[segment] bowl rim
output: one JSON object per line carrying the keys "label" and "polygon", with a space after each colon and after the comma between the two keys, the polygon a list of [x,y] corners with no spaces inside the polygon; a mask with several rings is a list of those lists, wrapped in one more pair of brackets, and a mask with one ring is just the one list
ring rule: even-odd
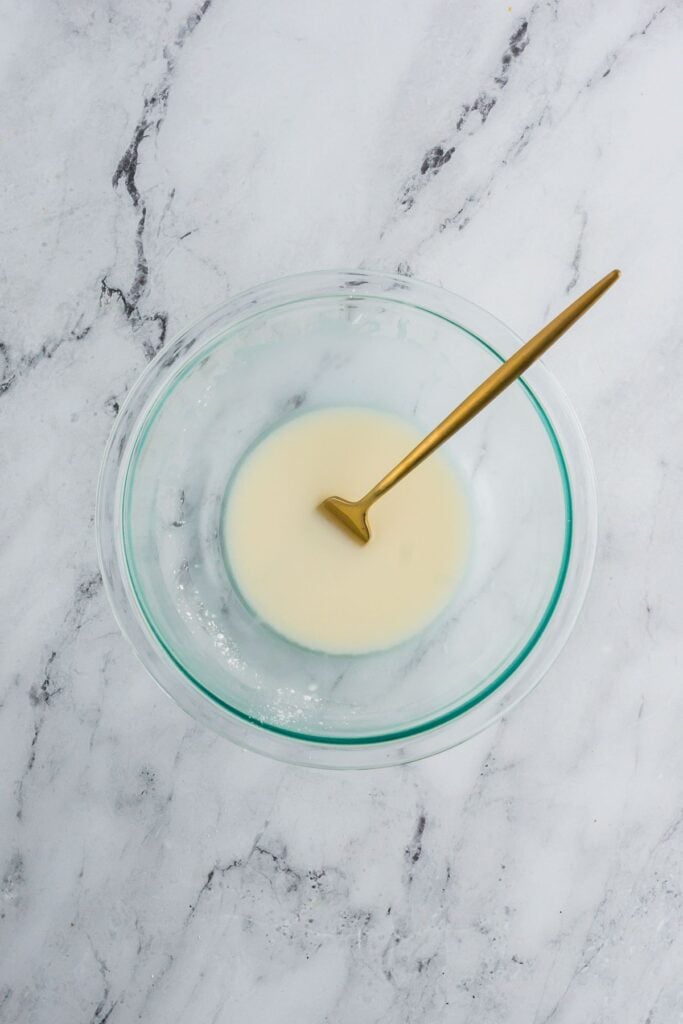
{"label": "bowl rim", "polygon": [[[136,582],[132,554],[127,543],[126,507],[140,446],[169,395],[186,374],[230,332],[254,317],[297,303],[333,297],[373,298],[405,305],[448,322],[471,337],[502,362],[509,353],[499,351],[502,340],[513,350],[521,340],[505,324],[475,304],[438,286],[384,272],[324,270],[290,275],[239,293],[181,333],[147,365],[124,401],[106,447],[98,481],[96,526],[98,553],[105,587],[118,625],[157,684],[196,718],[242,745],[284,760],[330,767],[363,767],[414,760],[457,744],[490,725],[537,684],[564,645],[583,601],[593,565],[596,536],[596,499],[592,466],[586,440],[570,403],[550,373],[538,362],[520,380],[550,440],[559,470],[565,505],[565,533],[559,569],[549,600],[520,650],[487,685],[444,713],[411,726],[362,736],[317,736],[276,725],[236,708],[214,693],[189,671],[158,629]],[[462,320],[462,313],[498,337],[496,346]],[[578,524],[584,549],[581,565],[577,565],[576,542]],[[554,623],[556,627],[539,660],[538,649]],[[460,307],[460,317],[444,310],[450,306]],[[453,729],[454,724],[465,720],[469,728]],[[425,736],[439,742],[422,743]]]}

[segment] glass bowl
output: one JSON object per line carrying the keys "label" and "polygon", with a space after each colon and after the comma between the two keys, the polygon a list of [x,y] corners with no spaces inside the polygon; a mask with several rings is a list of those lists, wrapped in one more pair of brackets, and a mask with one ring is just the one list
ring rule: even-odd
{"label": "glass bowl", "polygon": [[144,371],[121,410],[105,453],[98,491],[97,528],[102,574],[117,620],[150,674],[193,717],[243,746],[283,760],[324,767],[374,767],[419,759],[464,741],[504,713],[539,681],[567,639],[585,594],[593,562],[596,534],[595,489],[586,441],[568,401],[550,374],[539,363],[442,448],[468,489],[472,523],[471,549],[465,573],[444,612],[419,635],[389,650],[358,656],[323,654],[294,645],[257,619],[233,587],[221,546],[221,515],[229,482],[245,451],[278,423],[308,410],[329,406],[365,406],[397,414],[427,432],[521,343],[519,338],[493,316],[454,294],[414,280],[379,273],[317,272],[283,279],[238,295],[175,340]]}

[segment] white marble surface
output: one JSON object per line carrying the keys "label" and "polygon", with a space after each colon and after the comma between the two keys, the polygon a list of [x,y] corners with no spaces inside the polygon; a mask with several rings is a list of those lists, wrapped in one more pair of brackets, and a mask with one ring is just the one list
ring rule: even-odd
{"label": "white marble surface", "polygon": [[[296,1024],[407,1022],[670,1024],[683,1020],[683,793],[680,509],[683,505],[681,320],[682,7],[663,0],[484,1],[231,3],[226,0],[9,0],[1,15],[0,465],[2,478],[0,768],[0,1020],[64,1024],[274,1021]],[[462,748],[406,769],[344,775],[294,769],[242,752],[193,725],[146,677],[114,626],[98,573],[93,533],[94,490],[102,448],[122,398],[153,351],[225,295],[281,273],[327,266],[397,268],[459,291],[525,332],[615,264],[625,272],[621,283],[548,359],[579,411],[594,453],[602,509],[598,561],[586,606],[566,651],[541,686],[510,718]]]}

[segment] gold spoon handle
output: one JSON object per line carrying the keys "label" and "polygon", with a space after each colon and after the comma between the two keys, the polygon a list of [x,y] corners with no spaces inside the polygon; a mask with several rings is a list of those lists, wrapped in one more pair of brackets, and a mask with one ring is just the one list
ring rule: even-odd
{"label": "gold spoon handle", "polygon": [[536,334],[500,366],[365,495],[359,504],[368,508],[492,401],[505,389],[516,380],[591,307],[620,276],[620,270],[613,270],[584,293]]}

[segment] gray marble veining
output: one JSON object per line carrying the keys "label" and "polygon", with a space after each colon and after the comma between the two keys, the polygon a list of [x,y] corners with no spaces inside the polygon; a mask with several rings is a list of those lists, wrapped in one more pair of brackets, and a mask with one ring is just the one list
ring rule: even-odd
{"label": "gray marble veining", "polygon": [[[2,10],[0,341],[0,464],[3,482],[0,665],[0,1020],[27,1024],[284,1022],[415,1022],[667,1024],[683,1020],[683,717],[679,511],[683,502],[680,199],[683,8],[648,0],[505,3],[275,3],[25,0]],[[581,415],[595,459],[601,517],[598,561],[586,606],[567,648],[544,682],[508,720],[457,750],[406,769],[342,775],[289,768],[243,752],[194,726],[145,676],[114,625],[102,588],[93,538],[94,492],[103,445],[130,384],[164,342],[230,293],[283,273],[329,266],[392,269],[444,284],[496,313],[524,335],[613,265],[625,272],[619,287],[547,358]]]}

